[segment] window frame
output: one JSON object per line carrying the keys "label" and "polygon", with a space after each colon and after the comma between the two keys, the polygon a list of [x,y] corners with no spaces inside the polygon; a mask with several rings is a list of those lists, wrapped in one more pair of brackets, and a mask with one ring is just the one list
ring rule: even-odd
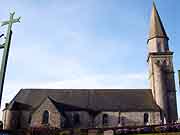
{"label": "window frame", "polygon": [[[50,114],[51,113],[47,110],[44,110],[42,116],[42,124],[46,124],[44,125],[49,124]],[[48,114],[45,114],[46,113]],[[47,117],[47,118],[46,119],[46,117]]]}
{"label": "window frame", "polygon": [[109,115],[107,114],[103,114],[102,117],[102,125],[104,126],[108,126],[109,120]]}
{"label": "window frame", "polygon": [[149,113],[145,112],[144,115],[144,125],[147,125],[149,122]]}

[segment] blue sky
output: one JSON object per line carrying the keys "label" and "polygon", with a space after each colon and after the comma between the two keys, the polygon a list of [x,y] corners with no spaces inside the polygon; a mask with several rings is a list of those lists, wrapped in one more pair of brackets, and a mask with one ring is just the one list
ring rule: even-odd
{"label": "blue sky", "polygon": [[[3,0],[0,5],[0,21],[5,20],[9,18],[9,12],[15,11],[17,17],[21,16],[21,23],[13,25],[13,37],[9,57],[3,96],[3,107],[5,102],[9,102],[21,88],[149,88],[147,77],[148,73],[148,66],[146,62],[147,56],[147,40],[149,28],[149,23],[152,6],[152,0],[76,0],[56,0],[52,1],[46,0]],[[166,30],[170,39],[169,43],[170,47],[174,52],[174,64],[176,79],[178,105],[179,115],[180,113],[180,97],[177,73],[180,64],[178,51],[180,50],[180,39],[178,35],[180,35],[180,30],[178,26],[180,23],[180,14],[178,14],[180,7],[180,1],[176,0],[168,0],[164,1],[156,0],[156,5]],[[6,27],[0,28],[0,33],[6,32]],[[4,42],[1,38],[0,43]],[[0,56],[3,55],[1,50]]]}

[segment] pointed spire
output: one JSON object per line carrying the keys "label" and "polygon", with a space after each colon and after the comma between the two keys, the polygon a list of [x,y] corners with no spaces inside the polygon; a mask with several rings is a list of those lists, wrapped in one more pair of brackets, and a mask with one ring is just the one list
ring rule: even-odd
{"label": "pointed spire", "polygon": [[169,39],[168,38],[163,25],[161,21],[160,17],[156,8],[155,2],[153,0],[153,7],[151,16],[150,25],[150,29],[148,41],[153,38],[160,37],[165,38]]}

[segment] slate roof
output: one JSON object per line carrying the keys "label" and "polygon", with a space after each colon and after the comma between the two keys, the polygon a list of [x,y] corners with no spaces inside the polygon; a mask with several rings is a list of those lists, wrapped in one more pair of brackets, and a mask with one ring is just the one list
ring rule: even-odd
{"label": "slate roof", "polygon": [[29,110],[33,109],[32,106],[22,103],[15,101],[13,101],[10,105],[9,103],[8,109],[11,110],[15,111],[16,110]]}
{"label": "slate roof", "polygon": [[58,103],[64,104],[77,107],[82,108],[90,109],[96,111],[122,111],[127,112],[132,111],[136,112],[143,111],[159,111],[159,107],[158,107],[153,99],[152,94],[150,89],[21,89],[19,92],[10,103],[9,107],[14,101],[31,106],[35,109],[45,98],[50,97]]}
{"label": "slate roof", "polygon": [[166,33],[162,22],[157,10],[154,1],[153,3],[153,7],[151,17],[150,24],[150,28],[149,37],[148,41],[153,38],[160,37],[162,38],[163,37],[168,39],[168,37]]}
{"label": "slate roof", "polygon": [[94,111],[92,110],[87,108],[83,108],[76,106],[74,106],[72,105],[59,102],[56,101],[50,97],[48,97],[50,100],[52,102],[59,112],[63,112],[67,111],[65,112],[70,111]]}

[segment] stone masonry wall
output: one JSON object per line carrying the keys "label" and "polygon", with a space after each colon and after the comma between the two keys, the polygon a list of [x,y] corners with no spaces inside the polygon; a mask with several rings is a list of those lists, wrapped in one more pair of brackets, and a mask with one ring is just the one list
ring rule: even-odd
{"label": "stone masonry wall", "polygon": [[23,128],[28,128],[30,125],[29,121],[30,113],[29,111],[21,111],[20,114],[20,127]]}
{"label": "stone masonry wall", "polygon": [[55,127],[60,128],[60,114],[56,108],[48,98],[40,105],[40,107],[34,112],[33,112],[32,116],[31,125],[32,127],[36,127],[43,126],[42,121],[43,114],[46,109],[49,113],[49,126],[51,127]]}
{"label": "stone masonry wall", "polygon": [[[104,114],[108,114],[108,127],[125,126],[139,126],[144,125],[144,113],[148,113],[149,115],[149,124],[160,124],[160,113],[158,112],[121,112],[119,117],[119,112],[104,112],[100,113],[96,118],[95,121],[96,127],[103,127],[102,122],[103,113]],[[119,121],[120,118],[120,123],[118,123]]]}
{"label": "stone masonry wall", "polygon": [[65,112],[67,116],[68,116],[71,121],[72,117],[72,114],[79,114],[80,118],[80,125],[75,126],[75,127],[80,128],[88,128],[89,126],[89,124],[91,120],[91,118],[88,112],[82,111],[76,111],[72,112]]}
{"label": "stone masonry wall", "polygon": [[19,114],[17,111],[4,110],[3,113],[3,124],[4,124],[3,128],[6,129],[16,129],[18,124],[18,120]]}

